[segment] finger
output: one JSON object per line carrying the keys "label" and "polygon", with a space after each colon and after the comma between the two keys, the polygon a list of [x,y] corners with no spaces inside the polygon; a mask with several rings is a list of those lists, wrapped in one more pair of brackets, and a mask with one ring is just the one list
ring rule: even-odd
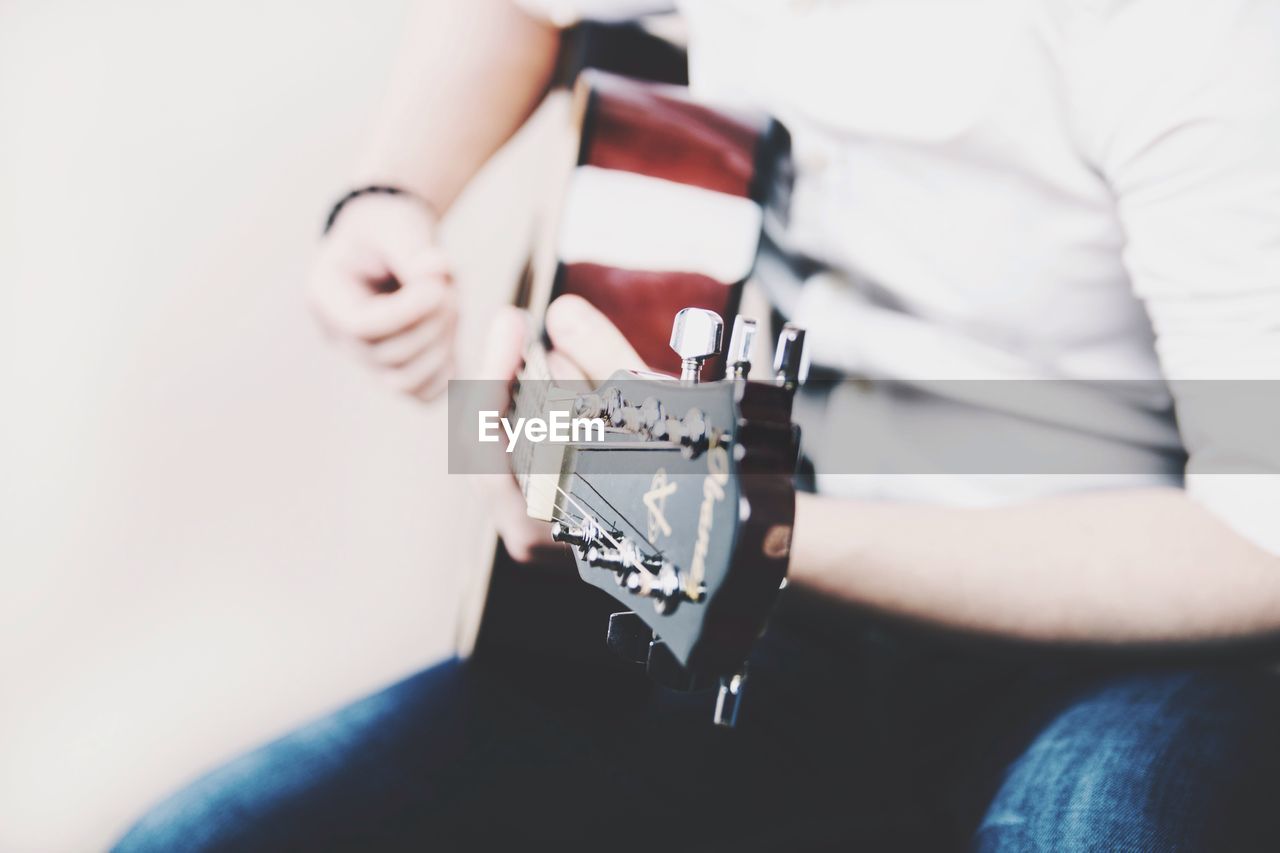
{"label": "finger", "polygon": [[[365,282],[370,293],[387,294],[420,282],[442,281],[447,284],[452,284],[452,268],[447,254],[434,240],[430,223],[418,215],[416,208],[408,208],[410,215],[384,216],[365,226],[367,232],[359,238],[339,239],[325,245],[321,253],[322,259],[335,268],[347,272],[350,278]],[[389,280],[394,287],[385,286]]]}
{"label": "finger", "polygon": [[313,315],[327,334],[333,337],[345,337],[339,327],[344,307],[349,301],[344,292],[355,276],[341,267],[331,252],[322,251],[314,265],[308,280],[307,303]]}
{"label": "finger", "polygon": [[[466,399],[465,410],[505,413],[510,410],[512,382],[522,363],[527,325],[526,315],[517,309],[505,306],[494,315],[482,354],[473,380],[464,383],[462,399]],[[481,443],[475,449],[479,471],[503,473],[482,475],[480,480],[492,480],[501,486],[514,490],[515,482],[511,476],[512,457],[504,451],[501,443]]]}
{"label": "finger", "polygon": [[416,245],[411,249],[389,251],[387,261],[389,269],[402,283],[409,284],[421,280],[442,280],[452,283],[452,267],[445,252],[434,244]]}
{"label": "finger", "polygon": [[456,361],[452,355],[444,365],[431,380],[414,391],[411,395],[425,402],[429,402],[439,396],[447,389],[449,382],[454,376]]}
{"label": "finger", "polygon": [[380,268],[376,278],[389,279],[394,283],[394,287],[374,287],[376,292],[385,294],[423,285],[433,287],[442,283],[450,290],[453,284],[452,268],[447,257],[442,250],[433,245],[421,245],[412,249],[394,253],[384,248],[385,254],[381,259]]}
{"label": "finger", "polygon": [[435,312],[450,310],[452,304],[451,289],[442,281],[422,282],[411,288],[404,288],[392,293],[377,293],[373,281],[332,265],[325,265],[318,269],[313,278],[310,294],[312,308],[325,327],[337,337],[374,342],[411,328]]}
{"label": "finger", "polygon": [[644,369],[643,361],[621,332],[605,315],[580,296],[566,295],[554,301],[548,308],[546,316],[547,332],[555,349],[576,365],[583,375],[594,380],[600,380],[621,369]]}
{"label": "finger", "polygon": [[[522,364],[528,331],[528,319],[525,312],[507,306],[496,313],[492,321],[478,374],[483,380],[476,390],[483,399],[479,408],[506,412],[510,402],[510,382]],[[499,534],[512,558],[521,562],[529,561],[541,550],[556,546],[551,538],[549,526],[528,517],[525,499],[511,474],[483,474],[476,477],[477,485],[493,517]],[[509,470],[511,459],[498,444],[486,444],[481,452],[491,454],[491,468],[488,463],[481,470]]]}
{"label": "finger", "polygon": [[415,326],[399,334],[365,345],[367,358],[376,365],[393,368],[403,367],[435,346],[451,343],[457,322],[456,297],[449,295],[449,301],[455,303],[439,311],[434,312]]}
{"label": "finger", "polygon": [[376,224],[376,243],[391,271],[404,280],[412,280],[418,276],[444,275],[449,269],[448,259],[436,240],[436,223],[434,217],[412,199],[402,197],[393,200],[400,203],[394,215],[380,216]]}
{"label": "finger", "polygon": [[539,553],[557,547],[550,533],[550,525],[532,518],[527,513],[525,500],[512,478],[482,477],[485,482],[482,492],[493,510],[496,527],[510,555],[519,562],[526,562],[532,559]]}
{"label": "finger", "polygon": [[[466,400],[466,411],[487,411],[505,413],[510,409],[512,382],[522,364],[527,323],[525,313],[510,307],[504,307],[494,315],[480,361],[470,381],[464,382],[459,400]],[[479,470],[509,472],[511,459],[498,444],[483,443],[476,451],[482,456]]]}
{"label": "finger", "polygon": [[[551,539],[549,523],[530,518],[526,501],[514,477],[507,474],[485,474],[475,477],[479,489],[494,519],[498,531],[510,556],[518,562],[528,562],[543,554],[565,551],[565,546]],[[522,364],[530,328],[527,312],[507,306],[493,316],[482,362],[479,366],[479,375],[487,380],[481,393],[489,398],[482,408],[500,411],[508,410],[510,399],[510,382]],[[485,451],[503,459],[480,470],[506,470],[512,459],[497,444],[485,444]]]}
{"label": "finger", "polygon": [[441,277],[431,279],[417,279],[411,284],[404,284],[395,292],[381,293],[373,289],[376,283],[366,281],[360,283],[365,292],[353,291],[348,294],[349,304],[340,321],[340,328],[352,337],[371,342],[377,342],[404,332],[433,315],[450,311],[454,304],[451,286]]}
{"label": "finger", "polygon": [[547,366],[552,379],[561,383],[581,382],[588,379],[576,363],[564,354],[556,350],[551,350],[546,357]]}
{"label": "finger", "polygon": [[491,380],[510,380],[514,377],[523,361],[526,340],[528,335],[528,315],[519,309],[507,306],[500,309],[492,319],[483,355],[478,366],[478,377]]}
{"label": "finger", "polygon": [[429,349],[402,367],[391,369],[384,372],[385,381],[393,388],[406,394],[415,395],[422,391],[442,374],[453,361],[452,346],[448,344]]}

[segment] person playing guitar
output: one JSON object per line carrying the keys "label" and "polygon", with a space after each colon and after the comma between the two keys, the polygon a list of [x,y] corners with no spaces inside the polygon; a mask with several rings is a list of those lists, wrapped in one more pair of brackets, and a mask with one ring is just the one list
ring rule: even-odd
{"label": "person playing guitar", "polygon": [[[1205,663],[1196,651],[1262,642],[1280,630],[1280,452],[1272,440],[1242,459],[1206,429],[1205,380],[1280,378],[1280,0],[1101,0],[1089,3],[904,0],[684,0],[691,92],[700,100],[773,114],[789,129],[794,176],[785,216],[765,217],[768,242],[803,285],[757,272],[778,316],[804,327],[815,371],[905,383],[1013,380],[1082,382],[1114,417],[1046,422],[946,391],[897,393],[843,380],[796,398],[813,481],[796,495],[781,546],[789,588],[751,655],[751,688],[733,731],[708,724],[715,691],[675,691],[603,665],[486,653],[443,663],[215,771],[147,814],[119,844],[119,851],[299,849],[718,849],[1271,850],[1280,820],[1271,799],[1280,770],[1280,680],[1253,655]],[[538,105],[555,71],[564,26],[584,18],[618,20],[670,4],[619,0],[424,0],[349,197],[334,213],[310,278],[311,304],[323,325],[405,393],[429,402],[443,394],[453,373],[457,297],[436,228],[466,183]],[[1122,455],[1122,470],[1076,474],[848,468],[840,454],[878,427],[886,456],[926,429],[1051,430]],[[651,368],[621,315],[568,289],[545,309],[546,367],[559,382]],[[516,479],[489,477],[489,505],[508,556],[519,564],[558,554],[583,534],[533,518]],[[534,342],[515,308],[494,318],[485,375],[514,378]],[[1132,649],[1189,650],[1156,664],[1118,654]],[[660,417],[632,434],[677,445]],[[614,558],[583,546],[574,551],[583,571]],[[1108,383],[1116,379],[1160,389],[1154,401]],[[1003,654],[961,637],[1015,644],[1031,653]],[[698,605],[699,591],[684,586],[683,614]],[[1084,658],[1050,655],[1048,648],[1087,648]],[[594,522],[596,544],[623,535]],[[638,417],[614,406],[613,427]]]}

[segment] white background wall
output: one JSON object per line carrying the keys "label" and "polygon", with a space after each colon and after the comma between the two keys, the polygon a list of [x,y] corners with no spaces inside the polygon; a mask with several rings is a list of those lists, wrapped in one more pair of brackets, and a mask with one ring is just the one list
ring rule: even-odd
{"label": "white background wall", "polygon": [[[483,531],[467,485],[446,475],[441,411],[397,399],[322,341],[304,308],[301,285],[324,210],[342,188],[396,45],[404,2],[196,0],[0,0],[0,851],[100,850],[148,803],[218,760],[439,658],[451,647],[455,598]],[[508,151],[462,204],[448,233],[471,309],[505,296],[527,240],[528,175],[537,170],[537,130]]]}

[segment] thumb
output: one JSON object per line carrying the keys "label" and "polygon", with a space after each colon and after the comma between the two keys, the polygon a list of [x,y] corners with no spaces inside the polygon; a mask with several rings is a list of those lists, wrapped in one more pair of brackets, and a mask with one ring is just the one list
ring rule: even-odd
{"label": "thumb", "polygon": [[572,363],[589,379],[599,381],[619,370],[645,368],[643,361],[618,328],[601,312],[580,296],[564,295],[554,301],[547,309],[545,321],[548,335],[556,352]]}
{"label": "thumb", "polygon": [[515,377],[523,360],[529,324],[528,313],[515,307],[504,306],[494,315],[489,324],[489,330],[476,378],[490,380],[510,380]]}
{"label": "thumb", "polygon": [[[511,402],[512,382],[522,363],[527,323],[526,313],[512,307],[504,307],[493,316],[483,356],[467,381],[450,383],[450,406],[451,430],[456,427],[458,436],[470,436],[479,414],[485,412],[507,413]],[[487,474],[509,474],[511,460],[499,444],[477,443],[467,439],[461,446],[467,454],[467,468],[472,471]],[[499,478],[499,491],[506,484],[507,478]]]}
{"label": "thumb", "polygon": [[386,272],[399,285],[399,289],[389,295],[408,301],[421,303],[426,310],[432,310],[447,298],[452,282],[451,264],[448,256],[438,242],[436,235],[436,222],[420,203],[410,199],[394,198],[395,207],[388,207],[377,223],[375,239]]}

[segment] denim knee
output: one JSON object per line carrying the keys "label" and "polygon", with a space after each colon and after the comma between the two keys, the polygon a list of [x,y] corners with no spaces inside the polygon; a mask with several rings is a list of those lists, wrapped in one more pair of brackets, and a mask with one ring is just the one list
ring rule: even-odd
{"label": "denim knee", "polygon": [[1264,733],[1278,708],[1275,676],[1260,671],[1243,676],[1183,672],[1118,680],[1076,700],[1044,727],[1007,771],[975,835],[974,848],[983,851],[1027,851],[1252,849],[1252,840],[1264,837],[1275,810],[1241,792],[1272,785],[1280,768],[1280,754],[1273,736]]}

